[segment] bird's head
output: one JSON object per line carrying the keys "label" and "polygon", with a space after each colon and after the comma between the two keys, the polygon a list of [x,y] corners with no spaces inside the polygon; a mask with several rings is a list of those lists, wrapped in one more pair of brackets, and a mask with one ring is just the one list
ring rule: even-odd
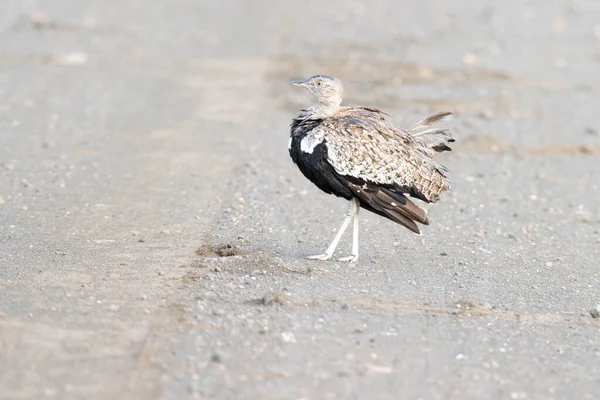
{"label": "bird's head", "polygon": [[316,75],[304,81],[293,81],[289,82],[290,85],[295,86],[304,87],[315,96],[320,104],[324,106],[339,108],[342,100],[343,86],[340,80],[334,77],[325,75]]}

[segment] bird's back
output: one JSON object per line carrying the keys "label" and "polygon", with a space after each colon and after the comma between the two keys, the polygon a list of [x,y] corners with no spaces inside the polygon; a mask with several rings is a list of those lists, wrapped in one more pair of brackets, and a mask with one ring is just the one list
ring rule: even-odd
{"label": "bird's back", "polygon": [[329,162],[339,174],[353,177],[376,184],[390,187],[428,202],[436,202],[440,193],[449,188],[446,169],[431,157],[437,151],[449,150],[447,143],[454,141],[446,129],[429,128],[450,113],[442,113],[436,114],[422,121],[414,127],[421,130],[402,130],[385,119],[385,114],[376,109],[360,107],[344,107],[336,114],[322,121],[321,127],[327,146]]}

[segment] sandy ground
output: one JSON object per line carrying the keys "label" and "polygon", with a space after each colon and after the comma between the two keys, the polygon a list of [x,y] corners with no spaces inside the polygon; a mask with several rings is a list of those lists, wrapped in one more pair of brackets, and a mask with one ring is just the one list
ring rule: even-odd
{"label": "sandy ground", "polygon": [[[0,10],[0,399],[535,399],[600,399],[600,321],[589,314],[600,302],[600,102],[600,4],[596,1],[383,1],[369,2],[169,1],[4,0]],[[333,74],[345,82],[346,103],[383,108],[400,126],[408,126],[430,112],[456,111],[456,150],[442,159],[452,172],[453,191],[429,209],[431,224],[420,237],[374,215],[362,213],[360,264],[310,262],[301,257],[323,250],[341,221],[346,204],[320,192],[301,176],[287,155],[288,128],[295,111],[310,102],[308,94],[288,87],[285,82],[317,73]],[[340,255],[350,249],[348,236],[341,244]]]}

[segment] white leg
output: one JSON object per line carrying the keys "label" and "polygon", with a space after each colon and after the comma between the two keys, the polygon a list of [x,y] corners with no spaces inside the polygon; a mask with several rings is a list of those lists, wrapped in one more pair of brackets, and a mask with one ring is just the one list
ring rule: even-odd
{"label": "white leg", "polygon": [[353,237],[352,252],[350,256],[339,258],[338,261],[347,262],[354,262],[358,261],[359,257],[359,245],[358,241],[359,229],[359,204],[358,200],[354,199],[354,205],[355,209],[354,213],[353,228]]}
{"label": "white leg", "polygon": [[338,232],[329,246],[323,254],[315,255],[306,257],[307,259],[316,260],[323,260],[321,261],[330,260],[342,236],[349,224],[355,216],[357,208],[355,204],[354,198],[350,202],[345,218]]}

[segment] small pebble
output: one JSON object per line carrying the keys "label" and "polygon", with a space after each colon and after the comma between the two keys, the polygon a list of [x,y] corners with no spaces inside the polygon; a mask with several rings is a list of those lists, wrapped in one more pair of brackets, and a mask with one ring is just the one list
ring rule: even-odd
{"label": "small pebble", "polygon": [[275,305],[275,304],[279,305],[283,305],[284,304],[282,296],[278,293],[268,293],[260,299],[260,303],[263,305]]}
{"label": "small pebble", "polygon": [[297,340],[293,332],[284,332],[281,334],[281,338],[283,342],[288,343],[296,343],[297,341]]}
{"label": "small pebble", "polygon": [[61,65],[66,65],[77,66],[85,64],[88,58],[87,54],[82,52],[71,52],[66,54],[57,56],[55,58],[55,62]]}
{"label": "small pebble", "polygon": [[600,304],[598,304],[594,309],[590,310],[590,315],[594,318],[600,318]]}
{"label": "small pebble", "polygon": [[264,305],[267,305],[272,303],[274,299],[274,296],[271,294],[267,294],[261,299],[261,303]]}

